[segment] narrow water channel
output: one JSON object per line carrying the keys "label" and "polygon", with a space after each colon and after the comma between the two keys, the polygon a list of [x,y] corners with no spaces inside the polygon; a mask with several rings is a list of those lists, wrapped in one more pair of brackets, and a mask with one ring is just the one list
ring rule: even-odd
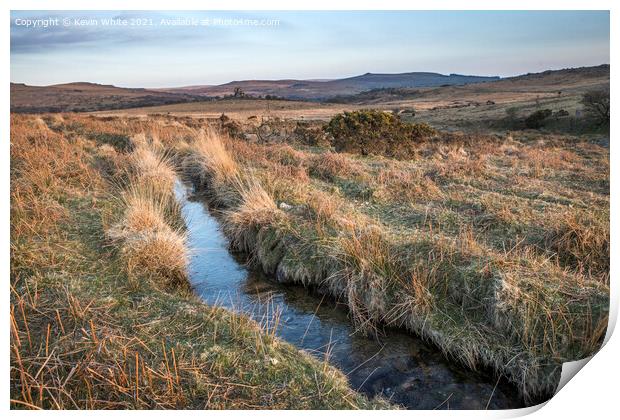
{"label": "narrow water channel", "polygon": [[351,387],[369,396],[381,394],[392,402],[411,409],[502,409],[523,407],[523,403],[513,388],[489,375],[471,371],[447,360],[437,348],[403,331],[390,329],[376,339],[356,332],[347,315],[346,306],[326,297],[321,297],[300,286],[281,284],[245,264],[247,257],[230,251],[228,241],[221,231],[219,221],[211,213],[207,203],[194,195],[191,187],[178,181],[175,190],[188,230],[189,244],[193,252],[190,263],[190,280],[195,291],[207,304],[220,306],[249,315],[259,322],[272,319],[275,313],[280,314],[276,333],[279,337],[321,359],[329,356],[329,362],[347,375]]}

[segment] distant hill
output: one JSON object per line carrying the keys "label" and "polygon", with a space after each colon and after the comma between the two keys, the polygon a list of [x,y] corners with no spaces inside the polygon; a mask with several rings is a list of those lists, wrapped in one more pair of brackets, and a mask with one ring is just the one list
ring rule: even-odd
{"label": "distant hill", "polygon": [[170,104],[193,101],[199,99],[191,94],[181,93],[172,93],[136,88],[121,88],[110,85],[106,85],[84,82],[71,83],[47,86],[34,86],[12,83],[10,87],[11,103],[11,112],[39,113],[44,112],[72,112],[106,110]]}
{"label": "distant hill", "polygon": [[494,84],[501,88],[513,86],[511,87],[522,86],[527,89],[544,88],[554,86],[563,86],[567,88],[574,87],[578,87],[593,82],[597,83],[603,80],[609,80],[610,74],[610,64],[605,64],[597,66],[571,68],[556,70],[549,70],[537,73],[530,73],[513,77],[504,78]]}
{"label": "distant hill", "polygon": [[254,97],[271,95],[278,98],[368,105],[426,99],[447,102],[469,97],[474,102],[477,96],[502,92],[506,98],[514,93],[533,95],[561,91],[574,94],[590,89],[609,85],[609,65],[548,71],[507,78],[416,72],[393,74],[368,73],[350,78],[327,80],[255,80],[235,81],[220,85],[206,85],[157,89],[125,88],[84,82],[45,86],[33,86],[11,83],[11,112],[72,112],[109,110],[166,105],[209,100],[218,97],[231,96],[238,87],[247,95]]}
{"label": "distant hill", "polygon": [[497,93],[521,93],[538,94],[551,93],[580,94],[587,90],[604,88],[609,86],[610,74],[610,66],[606,64],[597,66],[544,71],[540,73],[530,73],[518,76],[498,79],[482,83],[455,84],[447,86],[433,87],[392,87],[373,88],[356,94],[340,95],[329,98],[327,102],[355,104],[376,104],[406,100],[415,100],[428,99],[438,100],[442,99],[449,100],[463,99],[472,95],[479,95]]}
{"label": "distant hill", "polygon": [[240,88],[245,94],[256,96],[264,96],[268,95],[291,99],[314,100],[323,100],[340,95],[349,95],[379,88],[434,87],[445,85],[461,85],[499,80],[499,77],[470,76],[454,74],[444,75],[438,73],[420,72],[409,72],[411,73],[389,74],[367,73],[363,75],[348,78],[331,80],[297,80],[293,79],[277,80],[255,80],[235,81],[220,85],[193,86],[187,87],[164,89],[160,90],[171,93],[187,93],[212,97],[232,95],[236,88]]}

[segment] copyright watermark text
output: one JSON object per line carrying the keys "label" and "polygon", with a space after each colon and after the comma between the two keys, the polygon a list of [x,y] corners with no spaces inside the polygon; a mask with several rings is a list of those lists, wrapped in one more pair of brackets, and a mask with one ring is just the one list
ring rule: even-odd
{"label": "copyright watermark text", "polygon": [[280,25],[280,19],[259,19],[237,18],[221,18],[217,17],[209,18],[191,18],[183,17],[147,18],[91,18],[69,17],[62,18],[58,17],[48,17],[35,19],[25,18],[15,18],[13,22],[15,26],[36,29],[44,29],[52,27],[91,27],[95,26],[106,27],[207,27],[211,26],[224,27],[276,27]]}

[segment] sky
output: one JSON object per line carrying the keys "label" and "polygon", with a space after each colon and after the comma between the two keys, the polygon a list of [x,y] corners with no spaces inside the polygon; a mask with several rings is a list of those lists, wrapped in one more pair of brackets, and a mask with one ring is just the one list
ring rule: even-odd
{"label": "sky", "polygon": [[12,11],[11,16],[11,82],[41,85],[85,81],[127,87],[165,87],[227,83],[234,80],[259,79],[329,79],[354,76],[365,73],[396,73],[418,71],[480,75],[509,76],[554,69],[610,63],[609,11],[396,11],[262,12],[116,11]]}

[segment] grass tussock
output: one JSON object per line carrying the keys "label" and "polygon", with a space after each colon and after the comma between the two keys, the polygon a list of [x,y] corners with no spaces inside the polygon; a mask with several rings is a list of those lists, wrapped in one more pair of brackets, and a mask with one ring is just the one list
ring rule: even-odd
{"label": "grass tussock", "polygon": [[580,211],[572,211],[559,215],[554,227],[547,232],[545,240],[546,246],[551,250],[557,253],[558,258],[566,265],[574,267],[581,272],[589,272],[600,276],[603,282],[608,283],[610,247],[609,215],[604,213]]}
{"label": "grass tussock", "polygon": [[223,138],[211,130],[200,133],[198,138],[193,145],[193,149],[200,160],[199,163],[204,171],[209,173],[211,177],[216,179],[221,183],[233,181],[239,176],[239,168],[235,161],[228,152]]}
{"label": "grass tussock", "polygon": [[177,207],[171,212],[171,205],[167,198],[163,199],[150,190],[131,185],[128,190],[122,193],[124,208],[123,217],[108,229],[107,235],[114,242],[119,243],[121,258],[124,262],[129,278],[134,284],[145,278],[166,286],[187,286],[187,268],[189,253],[186,242],[186,235],[180,226]]}
{"label": "grass tussock", "polygon": [[175,171],[171,163],[162,153],[157,151],[157,146],[147,142],[144,135],[134,136],[135,142],[130,158],[132,173],[128,186],[119,194],[124,208],[123,217],[109,229],[108,236],[114,241],[120,243],[121,257],[124,262],[128,277],[134,284],[145,278],[166,286],[187,286],[188,249],[186,243],[186,236],[181,227],[180,212],[174,196]]}
{"label": "grass tussock", "polygon": [[109,235],[114,239],[124,239],[133,235],[148,231],[164,230],[167,225],[165,216],[168,203],[159,196],[154,194],[147,189],[136,186],[136,184],[132,184],[127,190],[122,193],[121,198],[125,209],[122,221],[117,224],[110,230]]}
{"label": "grass tussock", "polygon": [[187,276],[188,253],[185,236],[180,232],[169,229],[158,229],[145,231],[127,238],[121,248],[121,256],[125,260],[129,279],[145,277],[159,281],[163,279],[169,285],[186,286]]}
{"label": "grass tussock", "polygon": [[131,155],[131,164],[135,176],[132,183],[142,183],[156,194],[164,196],[169,195],[173,192],[173,189],[176,178],[176,173],[172,161],[164,153],[160,151],[154,146],[146,144],[142,144],[135,147]]}
{"label": "grass tussock", "polygon": [[251,251],[253,243],[253,237],[259,229],[265,226],[270,226],[276,223],[283,215],[270,195],[259,183],[255,181],[251,184],[240,191],[241,204],[233,211],[226,212],[225,216],[227,231],[231,238],[237,248]]}
{"label": "grass tussock", "polygon": [[228,151],[224,139],[215,132],[210,130],[199,132],[191,145],[193,152],[186,160],[183,165],[186,172],[190,177],[207,187],[208,191],[218,191],[218,193],[213,195],[213,199],[222,205],[229,205],[238,201],[239,197],[238,191],[243,185],[242,175],[236,162],[231,156]]}
{"label": "grass tussock", "polygon": [[361,175],[361,170],[359,166],[354,163],[351,159],[340,153],[326,152],[327,153],[314,154],[310,157],[308,165],[309,167],[309,172],[311,175],[323,180],[332,181],[338,177],[347,176],[355,177]]}

